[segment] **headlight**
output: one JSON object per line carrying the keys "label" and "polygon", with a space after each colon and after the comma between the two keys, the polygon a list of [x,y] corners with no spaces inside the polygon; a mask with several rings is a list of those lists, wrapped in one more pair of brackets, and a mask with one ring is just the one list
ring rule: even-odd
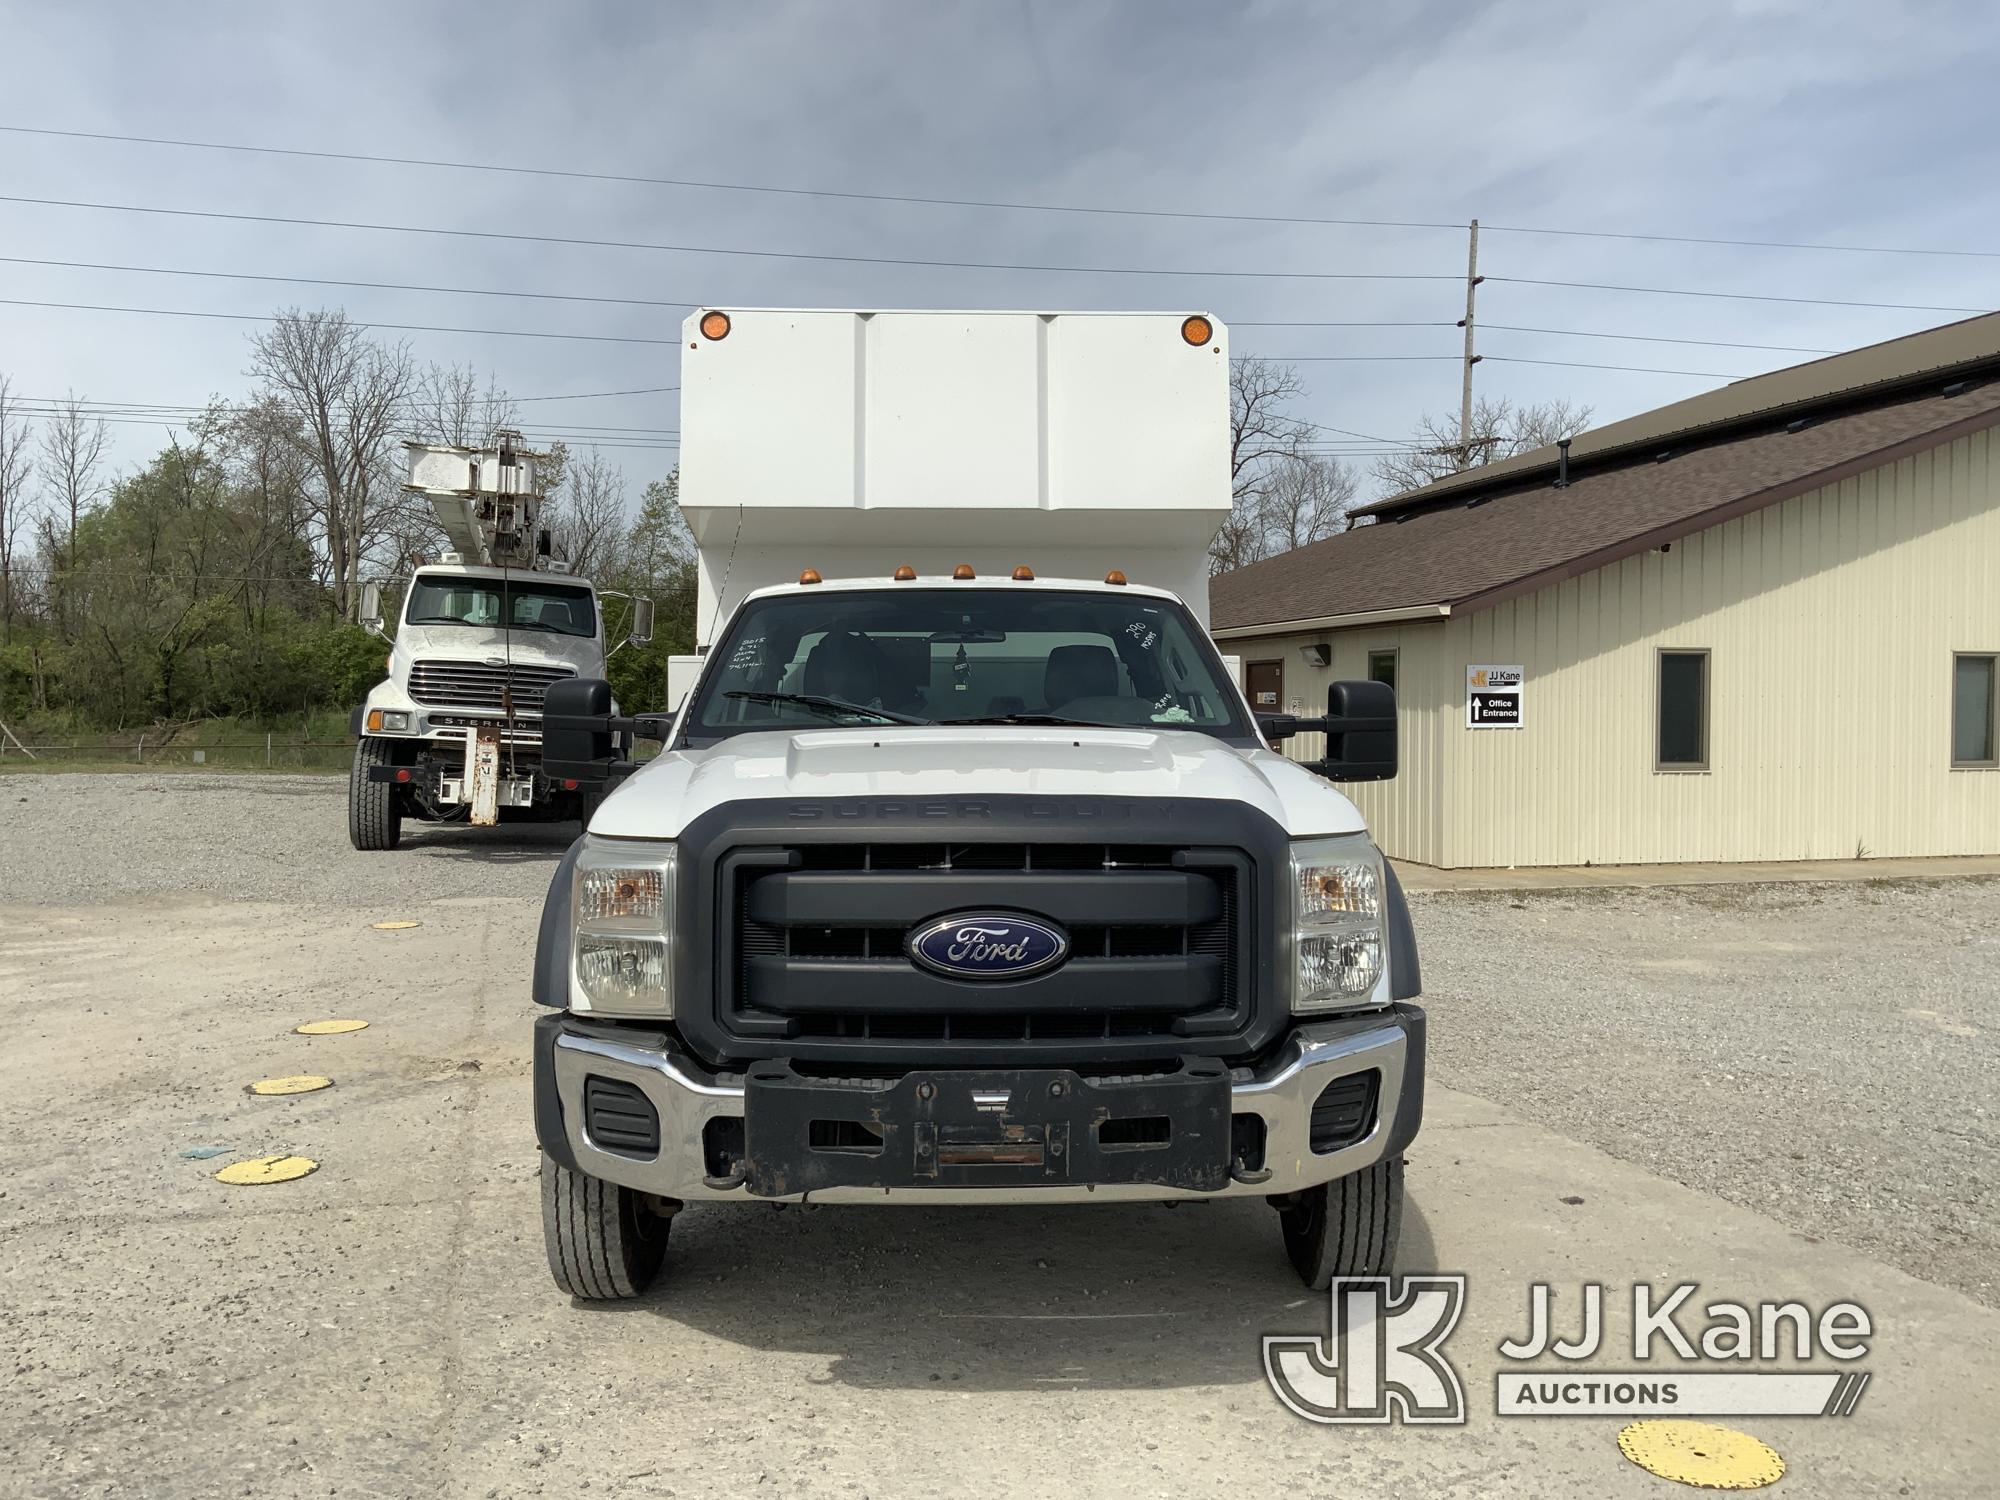
{"label": "headlight", "polygon": [[370,732],[402,733],[409,731],[411,715],[406,711],[377,710],[370,710],[367,716],[367,727]]}
{"label": "headlight", "polygon": [[1381,855],[1365,833],[1293,843],[1292,850],[1294,897],[1294,966],[1292,1004],[1293,1012],[1327,1011],[1375,1003],[1377,986],[1384,974],[1383,897],[1385,883]]}
{"label": "headlight", "polygon": [[676,886],[676,847],[671,844],[641,844],[588,839],[574,867],[572,892],[571,1007],[574,1011],[617,1016],[668,1017],[672,1015],[672,931]]}

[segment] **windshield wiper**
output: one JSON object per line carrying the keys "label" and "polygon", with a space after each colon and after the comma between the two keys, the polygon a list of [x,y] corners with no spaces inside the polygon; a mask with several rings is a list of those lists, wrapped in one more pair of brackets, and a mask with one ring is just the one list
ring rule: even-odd
{"label": "windshield wiper", "polygon": [[1005,714],[940,720],[936,722],[951,725],[986,725],[995,724],[1041,726],[1089,727],[1113,729],[1134,727],[1065,717],[1044,713],[1019,712]]}
{"label": "windshield wiper", "polygon": [[723,693],[724,698],[768,704],[791,704],[819,712],[863,715],[883,722],[913,725],[928,725],[935,721],[920,717],[854,703],[822,695],[738,690]]}

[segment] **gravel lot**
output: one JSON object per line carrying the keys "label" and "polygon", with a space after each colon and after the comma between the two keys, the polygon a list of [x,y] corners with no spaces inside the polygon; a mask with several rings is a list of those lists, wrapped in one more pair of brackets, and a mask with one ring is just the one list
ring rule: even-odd
{"label": "gravel lot", "polygon": [[1846,885],[1810,884],[1421,897],[1412,904],[1425,970],[1435,1076],[1664,1176],[1768,1214],[1801,1232],[1836,1240],[2000,1306],[2000,1125],[1995,1116],[2000,1063],[2000,880],[1963,880]]}
{"label": "gravel lot", "polygon": [[[2000,1075],[2000,881],[1965,881],[1428,895],[1414,901],[1432,1017],[1433,1075],[1672,1179],[1770,1214],[1799,1231],[1860,1247],[1912,1273],[2000,1306],[2000,1138],[1993,1083]],[[392,856],[356,854],[345,841],[345,780],[330,777],[118,774],[0,778],[0,900],[70,905],[127,899],[199,897],[373,907],[450,898],[539,897],[573,824],[428,829],[406,824],[406,846]]]}
{"label": "gravel lot", "polygon": [[[1785,1450],[1787,1495],[1990,1494],[2000,1158],[1990,1109],[2000,1011],[2000,881],[1420,896],[1415,904],[1433,1022],[1431,1107],[1411,1160],[1403,1268],[1466,1271],[1474,1291],[1454,1345],[1476,1412],[1466,1429],[1311,1430],[1277,1408],[1257,1371],[1258,1334],[1325,1325],[1284,1264],[1269,1211],[1255,1202],[1159,1209],[879,1210],[700,1206],[677,1219],[662,1288],[624,1309],[574,1307],[548,1284],[537,1223],[537,1154],[528,1115],[526,974],[539,900],[571,825],[422,832],[394,855],[349,850],[340,778],[124,774],[0,778],[0,1320],[0,1495],[445,1495],[787,1493],[839,1496],[936,1493],[942,1474],[973,1472],[997,1499],[1051,1493],[1651,1497],[1661,1484],[1617,1457],[1615,1420],[1498,1421],[1490,1410],[1499,1340],[1520,1333],[1522,1284],[1699,1280],[1707,1296],[1862,1300],[1879,1321],[1869,1405],[1855,1421],[1750,1424]],[[186,1150],[214,1145],[242,1155],[298,1151],[322,1169],[283,1188],[223,1189]],[[250,1079],[308,1071],[335,1077],[334,1089],[275,1101],[245,1095]],[[347,1014],[374,1023],[349,1037],[298,1038],[298,1021]]]}

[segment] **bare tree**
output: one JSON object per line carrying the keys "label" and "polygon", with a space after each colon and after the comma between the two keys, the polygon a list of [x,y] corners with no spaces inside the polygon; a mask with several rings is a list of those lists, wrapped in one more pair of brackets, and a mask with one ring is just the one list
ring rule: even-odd
{"label": "bare tree", "polygon": [[479,446],[488,443],[498,429],[519,426],[518,404],[488,376],[483,384],[471,365],[442,366],[433,362],[414,380],[406,420],[407,435],[415,440],[445,444]]}
{"label": "bare tree", "polygon": [[400,456],[394,452],[415,380],[407,345],[386,346],[372,340],[340,310],[282,311],[269,330],[254,337],[250,374],[263,383],[264,397],[283,406],[296,422],[301,446],[313,465],[315,503],[327,556],[336,614],[351,620],[357,617],[362,564],[401,510]]}
{"label": "bare tree", "polygon": [[1289,416],[1286,408],[1304,393],[1303,383],[1294,368],[1251,356],[1232,362],[1230,376],[1230,445],[1232,513],[1211,543],[1211,572],[1223,572],[1268,555],[1262,541],[1262,507],[1273,471],[1303,455],[1313,427]]}
{"label": "bare tree", "polygon": [[88,419],[73,392],[55,406],[54,415],[45,418],[41,436],[42,480],[50,501],[50,512],[45,518],[47,554],[61,557],[64,586],[54,592],[58,632],[66,639],[68,635],[67,578],[75,572],[77,561],[76,541],[79,519],[104,492],[98,477],[109,435],[104,421]]}
{"label": "bare tree", "polygon": [[1593,408],[1560,400],[1518,407],[1507,399],[1482,398],[1476,403],[1466,443],[1460,445],[1456,418],[1427,414],[1418,421],[1408,451],[1378,458],[1372,471],[1384,494],[1401,493],[1466,470],[1550,444],[1586,429],[1594,413]]}
{"label": "bare tree", "polygon": [[552,531],[557,554],[565,556],[577,572],[589,576],[608,570],[616,561],[615,554],[626,527],[626,479],[621,467],[607,461],[595,447],[579,460],[567,457],[559,496],[544,508],[544,524]]}
{"label": "bare tree", "polygon": [[1305,455],[1275,466],[1259,509],[1262,555],[1268,556],[1291,551],[1344,529],[1358,491],[1357,476],[1340,461]]}
{"label": "bare tree", "polygon": [[11,630],[19,599],[25,593],[23,553],[19,543],[29,521],[29,494],[34,471],[25,416],[6,376],[0,374],[0,641],[11,641]]}
{"label": "bare tree", "polygon": [[1315,455],[1310,448],[1315,425],[1290,416],[1287,407],[1305,392],[1295,368],[1249,357],[1232,365],[1230,450],[1232,478],[1232,512],[1209,546],[1211,572],[1227,571],[1312,542],[1341,528],[1359,489],[1354,474],[1338,461]]}

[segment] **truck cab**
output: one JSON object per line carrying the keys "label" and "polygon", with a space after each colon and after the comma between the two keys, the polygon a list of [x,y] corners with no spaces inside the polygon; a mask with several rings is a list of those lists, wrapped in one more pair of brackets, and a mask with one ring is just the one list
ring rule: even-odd
{"label": "truck cab", "polygon": [[[722,336],[759,341],[684,412],[684,493],[692,507],[742,508],[715,580],[744,576],[673,715],[621,719],[603,684],[574,679],[549,690],[546,749],[553,772],[615,786],[555,873],[535,957],[535,1101],[548,1261],[560,1287],[583,1299],[638,1296],[660,1269],[672,1217],[701,1202],[1032,1204],[1263,1197],[1279,1210],[1280,1238],[1307,1284],[1388,1271],[1399,1232],[1403,1154],[1421,1119],[1425,1025],[1415,944],[1400,887],[1337,781],[1394,774],[1394,695],[1379,683],[1336,684],[1325,721],[1330,757],[1314,771],[1272,751],[1269,735],[1302,726],[1260,724],[1203,625],[1206,540],[1226,502],[1226,365],[1215,321],[1108,314],[732,314]],[[820,374],[880,460],[897,466],[896,434],[936,433],[879,404],[917,350],[946,364],[939,378],[1042,402],[1043,445],[1013,477],[1113,470],[1052,463],[1046,436],[1066,427],[1064,391],[1130,376],[1155,390],[1155,409],[1131,417],[1198,465],[1147,468],[1136,490],[1032,488],[1005,524],[973,507],[898,508],[893,480],[815,516],[802,499],[856,488],[852,449],[834,442],[815,484],[748,482],[783,519],[750,515],[740,455],[702,443],[708,401],[773,399],[762,370],[785,367],[841,318],[853,343]],[[660,755],[632,772],[615,738],[630,731],[661,739]],[[1180,588],[1093,563],[1122,547]],[[710,310],[690,321],[689,368],[717,344]],[[817,549],[827,560],[774,582],[768,574]]]}

